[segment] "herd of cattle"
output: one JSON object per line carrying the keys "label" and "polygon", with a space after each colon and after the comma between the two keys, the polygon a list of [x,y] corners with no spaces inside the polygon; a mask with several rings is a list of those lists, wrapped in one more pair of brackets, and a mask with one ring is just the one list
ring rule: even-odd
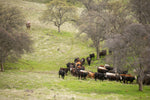
{"label": "herd of cattle", "polygon": [[[127,75],[128,71],[120,71],[116,72],[114,68],[107,64],[98,66],[97,68],[97,72],[87,71],[86,71],[84,66],[85,62],[86,61],[88,61],[87,62],[90,67],[91,61],[94,57],[95,59],[95,54],[93,53],[94,54],[90,54],[88,58],[87,56],[86,60],[84,59],[85,58],[80,59],[78,58],[74,59],[74,63],[70,63],[70,62],[65,65],[68,67],[64,68],[60,68],[59,71],[59,77],[60,79],[60,75],[64,80],[65,74],[66,76],[69,70],[71,74],[72,75],[76,77],[78,77],[78,79],[83,79],[90,78],[95,79],[95,81],[98,79],[104,81],[102,80],[118,81],[125,83],[129,83],[128,82],[132,83],[136,78],[136,77],[130,74],[128,74]],[[106,53],[103,50],[101,54],[101,56],[105,56]],[[148,83],[149,85],[150,83],[150,82]]]}

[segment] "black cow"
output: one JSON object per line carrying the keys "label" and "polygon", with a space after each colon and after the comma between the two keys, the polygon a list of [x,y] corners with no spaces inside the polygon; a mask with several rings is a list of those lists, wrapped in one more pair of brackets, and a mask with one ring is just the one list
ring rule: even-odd
{"label": "black cow", "polygon": [[115,81],[121,81],[121,79],[122,79],[118,73],[113,73],[107,72],[106,74],[106,78],[111,81],[117,80]]}
{"label": "black cow", "polygon": [[[135,77],[133,76],[127,76],[126,75],[125,80],[127,83],[128,85],[128,80],[131,84],[135,79]],[[125,83],[125,82],[124,81],[124,83]]]}
{"label": "black cow", "polygon": [[104,67],[108,70],[113,70],[113,66],[112,68],[111,66],[107,64],[106,63]]}
{"label": "black cow", "polygon": [[77,76],[77,73],[76,68],[70,68],[70,71],[73,76]]}
{"label": "black cow", "polygon": [[101,73],[95,72],[94,79],[95,77],[95,81],[98,79],[104,81],[102,80],[107,79],[105,77],[105,73]]}
{"label": "black cow", "polygon": [[68,66],[66,67],[70,69],[71,68],[75,68],[75,64],[74,63],[70,63],[70,62],[66,64]]}
{"label": "black cow", "polygon": [[129,74],[121,74],[119,75],[123,78],[122,79],[123,82],[128,84],[128,80],[131,84],[135,79],[135,77]]}
{"label": "black cow", "polygon": [[82,58],[81,60],[81,64],[84,65],[85,63],[85,58]]}
{"label": "black cow", "polygon": [[74,59],[74,63],[76,63],[80,61],[79,57]]}
{"label": "black cow", "polygon": [[112,51],[110,49],[109,52],[110,56],[112,53]]}
{"label": "black cow", "polygon": [[93,53],[91,54],[89,54],[89,55],[91,59],[95,58],[95,54]]}
{"label": "black cow", "polygon": [[88,58],[86,59],[88,63],[89,67],[91,63],[91,58],[90,57],[86,57]]}
{"label": "black cow", "polygon": [[65,75],[65,71],[60,69],[59,72],[59,77],[60,79],[60,74],[61,76],[64,80]]}
{"label": "black cow", "polygon": [[67,74],[70,69],[68,68],[60,68],[61,71],[62,69],[65,73],[67,76]]}
{"label": "black cow", "polygon": [[88,74],[88,72],[84,70],[78,70],[79,74],[78,72],[78,79],[82,78],[80,79],[86,79],[86,78]]}
{"label": "black cow", "polygon": [[102,50],[99,54],[100,59],[102,56],[106,56],[107,51],[106,50]]}
{"label": "black cow", "polygon": [[150,85],[150,74],[146,74],[144,77],[143,82],[144,85]]}
{"label": "black cow", "polygon": [[70,71],[73,76],[77,76],[78,74],[77,69],[75,68],[70,68]]}

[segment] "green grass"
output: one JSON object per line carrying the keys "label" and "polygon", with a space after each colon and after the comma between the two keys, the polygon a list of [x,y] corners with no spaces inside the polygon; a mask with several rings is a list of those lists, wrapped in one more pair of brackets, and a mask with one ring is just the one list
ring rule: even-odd
{"label": "green grass", "polygon": [[[149,100],[150,98],[150,90],[149,86],[144,86],[144,90],[143,92],[139,92],[138,89],[138,85],[134,84],[125,84],[118,82],[112,81],[108,81],[106,80],[102,82],[103,81],[96,81],[92,79],[82,80],[78,80],[78,78],[70,75],[66,76],[64,80],[60,78],[58,78],[58,76],[57,72],[54,71],[44,72],[20,71],[10,71],[8,70],[4,73],[0,73],[0,97],[1,99],[2,95],[7,95],[11,97],[17,98],[22,98],[22,96],[16,96],[16,93],[17,92],[21,92],[19,94],[23,95],[25,91],[29,91],[29,93],[27,94],[34,96],[32,97],[37,97],[39,96],[35,93],[40,92],[42,93],[38,95],[46,96],[46,94],[50,96],[49,92],[56,94],[58,94],[57,93],[66,95],[66,94],[70,93],[74,95],[77,100],[84,99],[82,100],[99,99],[106,99],[113,100],[117,98],[120,100]],[[41,97],[41,100],[44,98],[45,97]],[[15,92],[12,92],[10,91],[14,91],[15,88]],[[33,91],[33,93],[31,92],[30,94],[30,91]],[[9,89],[9,91],[6,90]]]}
{"label": "green grass", "polygon": [[105,95],[104,97],[111,94],[118,95],[122,97],[118,99],[125,100],[129,99],[127,100],[131,100],[135,99],[134,100],[138,99],[142,100],[146,99],[146,100],[150,99],[150,90],[149,86],[144,86],[144,91],[142,92],[138,91],[138,85],[132,84],[125,84],[113,81],[114,82],[107,81],[101,82],[103,81],[95,81],[90,79],[84,80],[78,80],[77,78],[75,79],[70,78],[66,78],[66,81],[62,81],[59,83],[57,83],[63,86],[65,87],[63,88],[68,88],[72,91],[83,93],[85,93],[89,94],[93,93],[98,94],[95,96]]}

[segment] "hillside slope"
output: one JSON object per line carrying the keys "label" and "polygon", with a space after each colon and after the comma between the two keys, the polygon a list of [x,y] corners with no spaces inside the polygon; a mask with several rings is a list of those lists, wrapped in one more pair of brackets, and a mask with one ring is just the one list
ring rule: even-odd
{"label": "hillside slope", "polygon": [[88,48],[88,43],[83,43],[76,35],[77,30],[76,29],[73,25],[69,23],[65,23],[61,28],[62,29],[62,33],[61,34],[56,32],[57,27],[56,27],[51,23],[45,24],[39,21],[39,19],[43,12],[46,8],[46,5],[44,4],[39,3],[31,2],[20,0],[1,0],[1,2],[5,2],[7,5],[16,6],[20,8],[24,14],[26,21],[30,21],[31,23],[31,30],[27,30],[25,26],[24,27],[27,32],[31,35],[32,39],[34,42],[34,49],[32,53],[23,55],[21,59],[17,63],[13,64],[9,64],[6,65],[7,69],[11,65],[12,68],[18,68],[23,70],[27,69],[28,70],[47,70],[55,70],[59,68],[60,67],[66,66],[66,63],[69,62],[73,62],[74,58],[79,57],[87,57],[89,54],[90,53],[94,52],[94,49],[89,47]]}

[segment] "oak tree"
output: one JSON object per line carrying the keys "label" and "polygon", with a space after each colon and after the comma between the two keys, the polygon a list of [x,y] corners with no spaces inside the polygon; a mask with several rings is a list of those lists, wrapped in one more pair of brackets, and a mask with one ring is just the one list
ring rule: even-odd
{"label": "oak tree", "polygon": [[74,6],[70,5],[65,1],[67,0],[55,0],[51,1],[51,2],[47,4],[47,10],[45,10],[42,17],[41,18],[42,21],[45,22],[53,22],[56,27],[58,28],[58,32],[59,32],[62,30],[60,29],[61,25],[62,25],[66,22],[75,20],[77,17],[76,12],[76,8]]}

